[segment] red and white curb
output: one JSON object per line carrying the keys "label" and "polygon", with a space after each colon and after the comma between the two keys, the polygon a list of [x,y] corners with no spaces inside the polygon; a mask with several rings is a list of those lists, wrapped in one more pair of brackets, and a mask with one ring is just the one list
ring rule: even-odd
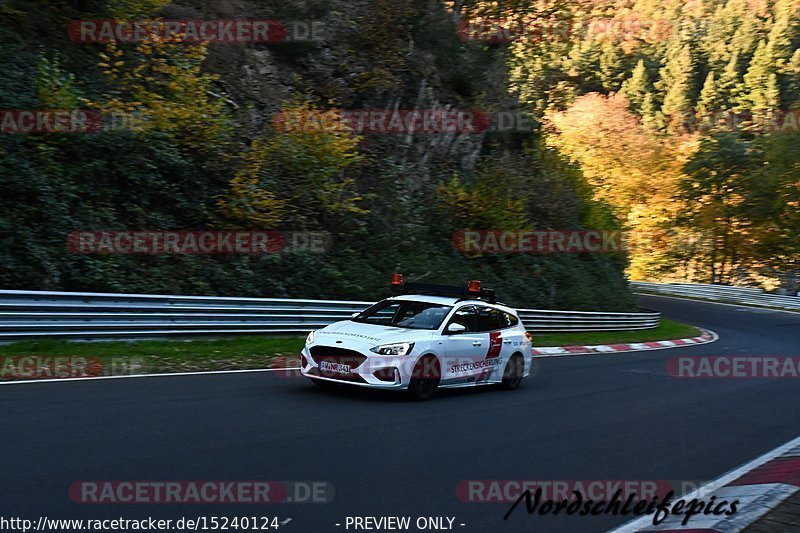
{"label": "red and white curb", "polygon": [[767,514],[785,500],[800,490],[800,436],[790,442],[732,471],[718,479],[688,494],[679,497],[687,502],[695,498],[707,501],[713,496],[717,502],[739,500],[737,513],[731,516],[694,515],[684,527],[681,523],[684,517],[672,515],[656,526],[653,525],[652,515],[644,516],[615,529],[612,533],[669,532],[739,533]]}
{"label": "red and white curb", "polygon": [[533,355],[539,357],[548,357],[570,355],[582,355],[604,353],[612,353],[655,350],[706,344],[718,340],[718,335],[712,331],[700,329],[702,333],[699,337],[670,340],[622,344],[581,346],[541,347],[536,347],[532,349]]}

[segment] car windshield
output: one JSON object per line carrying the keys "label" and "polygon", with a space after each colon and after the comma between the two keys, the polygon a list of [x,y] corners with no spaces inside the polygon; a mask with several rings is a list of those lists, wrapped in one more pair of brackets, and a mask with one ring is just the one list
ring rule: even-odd
{"label": "car windshield", "polygon": [[397,300],[384,300],[374,305],[362,312],[352,319],[355,322],[414,329],[420,329],[433,330],[438,329],[451,309],[451,306],[419,301]]}

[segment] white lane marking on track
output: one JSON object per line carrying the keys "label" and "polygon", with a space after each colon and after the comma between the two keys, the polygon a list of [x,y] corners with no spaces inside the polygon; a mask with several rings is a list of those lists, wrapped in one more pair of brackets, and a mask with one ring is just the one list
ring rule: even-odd
{"label": "white lane marking on track", "polygon": [[31,380],[7,381],[0,381],[0,386],[5,385],[15,385],[39,383],[66,382],[89,381],[96,381],[114,379],[146,378],[159,377],[193,376],[204,375],[227,374],[245,373],[268,372],[295,370],[300,370],[299,366],[289,368],[252,369],[238,370],[210,371],[185,372],[154,374],[124,375],[126,376],[106,376],[75,378],[62,378]]}
{"label": "white lane marking on track", "polygon": [[[685,495],[680,497],[685,500],[690,500],[694,498],[703,498],[707,496],[749,472],[770,461],[800,446],[800,436],[732,470],[718,478],[699,488]],[[652,520],[652,516],[648,515],[629,522],[615,529],[609,531],[609,533],[633,533],[653,526]]]}

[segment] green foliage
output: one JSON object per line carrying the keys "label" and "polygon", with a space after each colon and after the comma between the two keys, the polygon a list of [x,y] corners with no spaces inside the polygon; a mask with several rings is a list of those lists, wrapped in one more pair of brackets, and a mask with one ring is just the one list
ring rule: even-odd
{"label": "green foliage", "polygon": [[694,75],[695,67],[691,44],[677,45],[667,57],[664,66],[660,72],[660,80],[655,86],[664,92],[662,110],[668,121],[673,122],[675,118],[692,109],[694,101]]}
{"label": "green foliage", "polygon": [[712,70],[708,75],[701,91],[697,106],[698,115],[704,115],[715,112],[723,108],[724,103],[717,86],[715,78],[715,74]]}
{"label": "green foliage", "polygon": [[230,197],[219,201],[219,206],[233,218],[247,226],[274,227],[283,223],[291,224],[295,227],[323,227],[335,217],[361,215],[367,212],[358,205],[364,199],[356,192],[354,179],[350,175],[362,160],[358,147],[360,138],[352,134],[336,112],[325,112],[306,103],[286,106],[282,111],[285,121],[283,127],[268,132],[261,138],[255,140],[243,159],[243,166],[231,182]]}
{"label": "green foliage", "polygon": [[602,46],[601,53],[599,59],[599,70],[600,80],[604,90],[610,92],[618,91],[624,79],[624,75],[622,53],[617,43],[610,40],[605,40]]}
{"label": "green foliage", "polygon": [[758,45],[747,72],[744,77],[743,95],[740,102],[741,107],[755,111],[775,110],[779,108],[780,101],[775,70],[775,59],[770,46],[763,39]]}
{"label": "green foliage", "polygon": [[117,0],[111,4],[111,14],[114,19],[138,19],[151,17],[161,9],[170,3],[170,0]]}
{"label": "green foliage", "polygon": [[731,56],[720,77],[719,90],[721,105],[720,109],[729,109],[737,107],[740,100],[740,96],[743,90],[739,68],[739,52],[734,52]]}
{"label": "green foliage", "polygon": [[782,85],[780,89],[783,100],[787,109],[797,109],[800,105],[800,47],[793,54],[791,58],[783,70]]}
{"label": "green foliage", "polygon": [[77,89],[75,76],[62,68],[58,53],[54,54],[54,59],[49,59],[44,53],[40,53],[37,62],[36,90],[37,98],[44,108],[58,110],[72,110],[78,107],[80,95]]}
{"label": "green foliage", "polygon": [[524,199],[512,189],[508,174],[495,165],[480,172],[472,186],[466,186],[460,182],[456,176],[439,187],[437,194],[443,212],[448,219],[465,229],[481,229],[504,230],[524,229],[527,225],[524,209]]}
{"label": "green foliage", "polygon": [[644,100],[651,90],[648,73],[644,61],[640,59],[637,64],[630,77],[622,83],[621,91],[626,97],[629,103],[631,110],[641,115],[643,111]]}

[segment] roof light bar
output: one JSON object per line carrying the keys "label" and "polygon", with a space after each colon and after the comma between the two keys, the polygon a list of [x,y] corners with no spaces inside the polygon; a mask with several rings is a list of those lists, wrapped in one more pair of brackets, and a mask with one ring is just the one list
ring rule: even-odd
{"label": "roof light bar", "polygon": [[475,299],[484,300],[490,303],[497,303],[495,291],[490,289],[482,289],[480,281],[472,280],[465,286],[444,285],[410,282],[403,282],[403,278],[401,274],[392,274],[391,286],[394,291],[401,294],[417,294],[433,296],[442,296],[456,298],[460,300],[464,300]]}

